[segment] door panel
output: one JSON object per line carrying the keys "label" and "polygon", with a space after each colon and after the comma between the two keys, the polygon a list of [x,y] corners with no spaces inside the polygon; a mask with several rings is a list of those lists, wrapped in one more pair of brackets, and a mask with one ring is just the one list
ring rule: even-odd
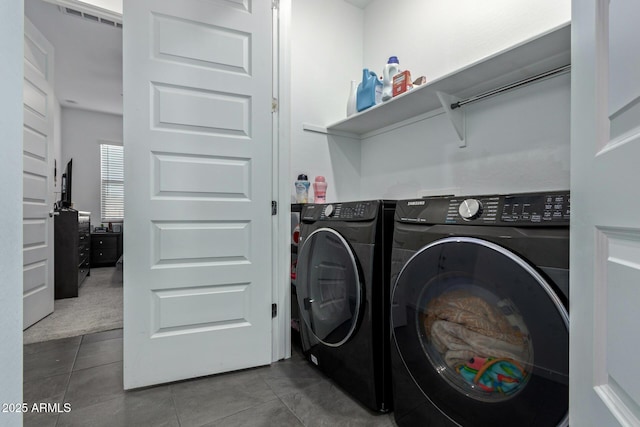
{"label": "door panel", "polygon": [[24,304],[23,325],[25,329],[52,312],[54,308],[53,243],[53,221],[48,214],[52,210],[53,180],[53,141],[54,105],[53,82],[53,47],[32,24],[25,16],[23,103],[24,107],[23,149],[23,263],[24,269],[23,280]]}
{"label": "door panel", "polygon": [[272,123],[271,112],[272,74],[270,2],[138,0],[125,3],[124,22],[125,210],[124,245],[124,388],[132,388],[267,364],[271,362],[271,215]]}
{"label": "door panel", "polygon": [[640,55],[630,55],[629,52],[640,52],[640,41],[634,33],[636,24],[640,18],[640,9],[632,2],[615,1],[610,4],[610,22],[615,22],[615,25],[609,25],[609,75],[608,79],[609,89],[609,104],[610,136],[612,140],[618,139],[626,133],[633,132],[640,122],[640,69]]}
{"label": "door panel", "polygon": [[623,368],[634,361],[633,356],[640,348],[634,326],[640,322],[637,302],[640,297],[640,238],[640,199],[636,196],[640,173],[636,162],[640,155],[640,111],[638,105],[640,93],[640,57],[637,53],[640,46],[640,28],[636,25],[640,15],[640,3],[620,0],[573,0],[572,11],[572,178],[571,305],[571,344],[570,421],[572,425],[640,425],[640,391],[638,375]]}

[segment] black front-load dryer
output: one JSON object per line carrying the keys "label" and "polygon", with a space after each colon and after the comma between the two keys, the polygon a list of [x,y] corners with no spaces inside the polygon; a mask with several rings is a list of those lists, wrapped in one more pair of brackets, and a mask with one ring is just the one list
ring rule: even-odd
{"label": "black front-load dryer", "polygon": [[389,327],[390,294],[389,277],[391,243],[395,202],[375,200],[367,201],[306,205],[302,210],[296,281],[297,297],[301,319],[301,341],[305,357],[346,391],[372,410],[385,412],[391,409],[391,398],[389,347],[390,334]]}
{"label": "black front-load dryer", "polygon": [[395,419],[398,426],[549,426],[568,425],[569,371],[568,277],[569,273],[569,191],[465,197],[447,197],[399,201],[396,208],[392,257],[391,353]]}

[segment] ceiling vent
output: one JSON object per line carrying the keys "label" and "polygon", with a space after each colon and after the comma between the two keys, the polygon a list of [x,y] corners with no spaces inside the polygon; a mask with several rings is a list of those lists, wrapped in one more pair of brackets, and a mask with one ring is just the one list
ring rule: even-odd
{"label": "ceiling vent", "polygon": [[91,13],[84,12],[79,10],[63,6],[59,6],[59,10],[64,14],[78,17],[92,22],[99,23],[113,27],[122,29],[122,24],[111,19],[104,18]]}

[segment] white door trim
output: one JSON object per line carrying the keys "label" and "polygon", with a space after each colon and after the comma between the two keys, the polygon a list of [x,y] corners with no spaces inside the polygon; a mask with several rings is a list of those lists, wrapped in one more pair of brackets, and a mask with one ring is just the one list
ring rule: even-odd
{"label": "white door trim", "polygon": [[291,14],[291,0],[280,0],[278,10],[274,17],[274,95],[278,102],[277,113],[274,113],[274,154],[273,158],[274,184],[274,199],[278,204],[278,214],[274,217],[273,226],[274,237],[273,241],[274,249],[273,269],[274,275],[274,301],[278,307],[278,314],[273,320],[273,362],[291,356],[291,328],[290,255],[291,236],[289,232],[290,224],[290,113],[290,40]]}
{"label": "white door trim", "polygon": [[[0,70],[0,91],[3,95],[0,101],[0,113],[2,117],[0,124],[0,137],[3,143],[2,156],[0,160],[0,193],[2,197],[0,204],[0,234],[1,238],[0,243],[0,275],[2,279],[0,299],[1,308],[0,315],[0,340],[2,347],[0,354],[0,403],[23,402],[22,394],[23,382],[23,242],[22,190],[23,182],[22,144],[23,134],[23,69],[24,9],[22,1],[7,1],[0,4],[0,37],[4,63]],[[0,425],[22,425],[22,414],[17,412],[0,414]]]}

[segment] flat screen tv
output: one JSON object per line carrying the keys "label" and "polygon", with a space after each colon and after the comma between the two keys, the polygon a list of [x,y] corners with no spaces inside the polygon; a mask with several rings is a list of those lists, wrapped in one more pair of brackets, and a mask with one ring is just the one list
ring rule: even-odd
{"label": "flat screen tv", "polygon": [[70,159],[66,166],[65,172],[62,174],[61,197],[61,206],[63,207],[70,208],[72,205],[72,159]]}

